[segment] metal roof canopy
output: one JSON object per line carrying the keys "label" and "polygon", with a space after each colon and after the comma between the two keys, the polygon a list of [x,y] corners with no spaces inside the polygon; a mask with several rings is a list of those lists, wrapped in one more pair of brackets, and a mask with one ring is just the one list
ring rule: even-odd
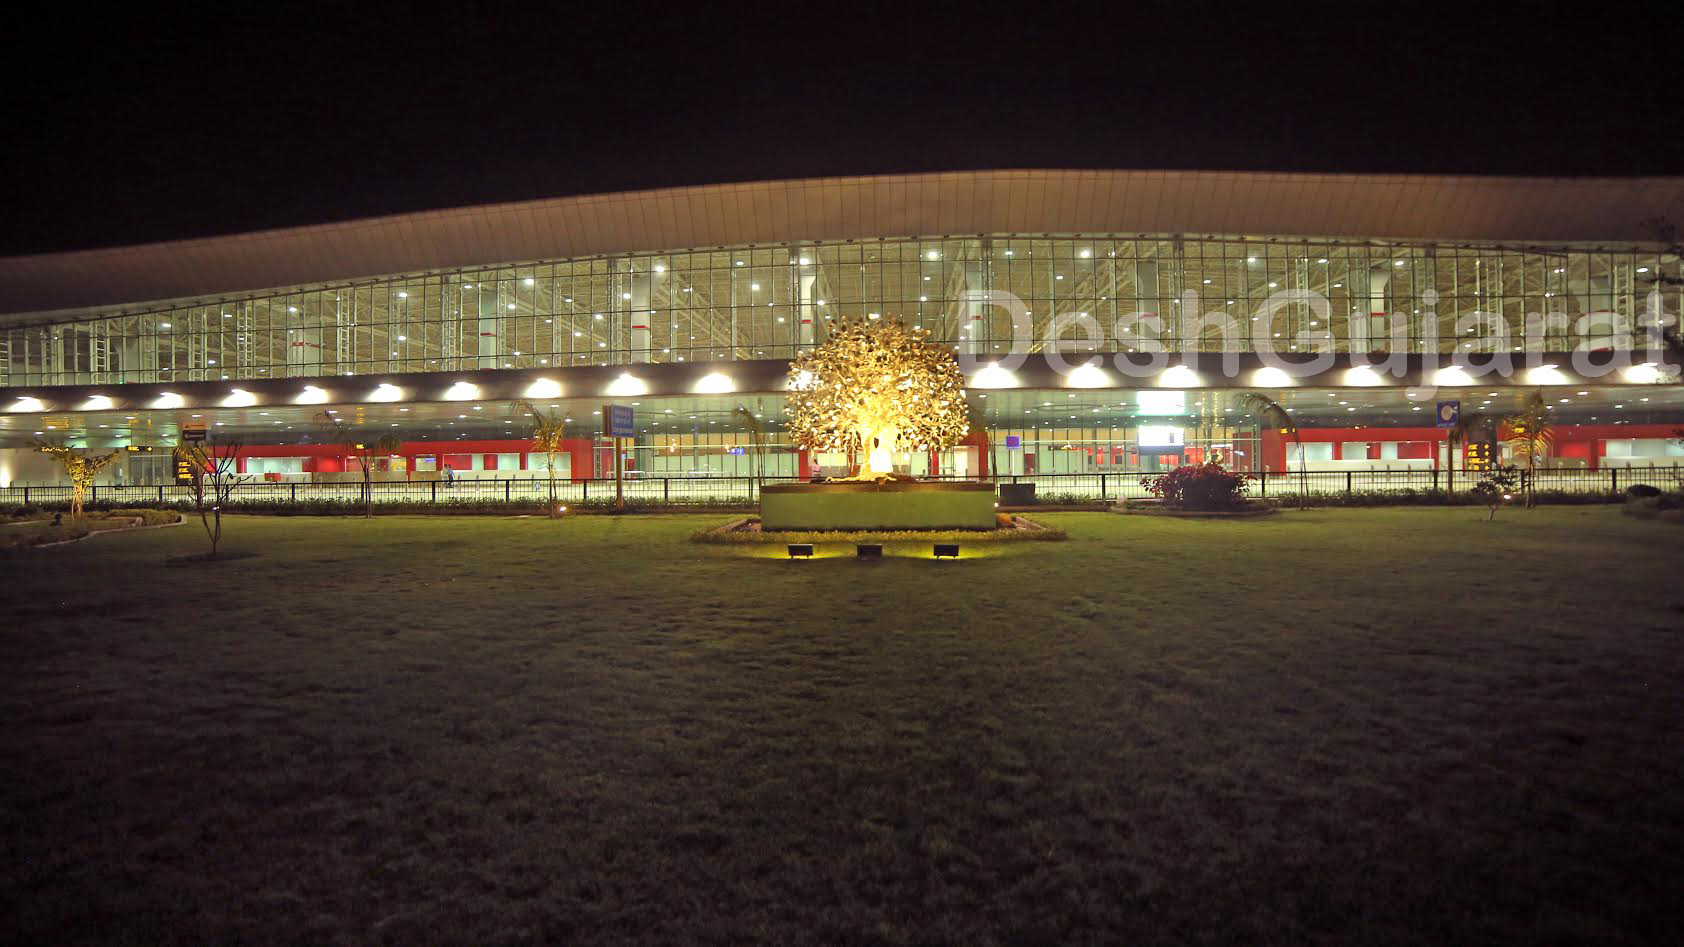
{"label": "metal roof canopy", "polygon": [[1647,221],[1660,217],[1684,220],[1684,177],[1562,178],[1105,170],[1004,170],[792,180],[665,189],[477,206],[189,240],[0,259],[0,313],[38,317],[54,311],[180,300],[379,276],[612,254],[863,239],[991,234],[1224,234],[1437,242],[1654,243]]}

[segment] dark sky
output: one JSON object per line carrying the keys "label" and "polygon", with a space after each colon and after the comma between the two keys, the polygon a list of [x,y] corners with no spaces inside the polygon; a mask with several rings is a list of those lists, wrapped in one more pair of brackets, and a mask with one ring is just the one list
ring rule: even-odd
{"label": "dark sky", "polygon": [[221,5],[215,17],[74,7],[16,25],[3,66],[12,133],[3,151],[10,206],[0,225],[0,254],[27,253],[228,232],[447,206],[641,187],[832,174],[1014,167],[1176,168],[1580,174],[1684,173],[1684,125],[1665,22],[1625,4],[1560,16],[1543,4],[1508,12],[1466,8],[1435,16],[1412,4],[1389,4],[1371,21],[1356,6],[1154,4],[1188,12],[1183,18],[1115,4],[885,6],[804,2],[740,7],[688,4],[681,10],[623,5],[514,7],[456,4],[435,12],[373,6]]}

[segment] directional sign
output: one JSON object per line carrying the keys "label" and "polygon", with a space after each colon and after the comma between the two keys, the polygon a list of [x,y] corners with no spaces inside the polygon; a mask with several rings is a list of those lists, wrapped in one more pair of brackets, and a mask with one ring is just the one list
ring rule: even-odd
{"label": "directional sign", "polygon": [[206,440],[206,425],[203,423],[190,423],[181,425],[181,431],[182,439],[187,442],[202,442]]}
{"label": "directional sign", "polygon": [[1477,441],[1467,444],[1464,464],[1466,469],[1481,471],[1490,469],[1493,465],[1493,460],[1496,455],[1495,443],[1489,441]]}
{"label": "directional sign", "polygon": [[602,411],[604,422],[604,433],[611,437],[634,437],[636,433],[634,429],[634,412],[630,406],[612,405],[604,405]]}
{"label": "directional sign", "polygon": [[1459,400],[1437,402],[1436,414],[1436,426],[1442,428],[1453,428],[1458,426],[1460,405]]}
{"label": "directional sign", "polygon": [[179,484],[191,484],[194,479],[194,468],[191,459],[182,453],[177,453],[175,457],[175,482]]}

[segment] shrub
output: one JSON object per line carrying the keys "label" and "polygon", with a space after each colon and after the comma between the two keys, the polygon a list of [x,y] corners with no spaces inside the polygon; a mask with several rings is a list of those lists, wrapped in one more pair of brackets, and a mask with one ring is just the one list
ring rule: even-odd
{"label": "shrub", "polygon": [[1520,479],[1518,468],[1513,465],[1497,465],[1486,471],[1469,493],[1489,507],[1488,521],[1494,518],[1496,510],[1505,502],[1510,500],[1519,487]]}
{"label": "shrub", "polygon": [[1249,475],[1228,471],[1218,463],[1209,462],[1201,465],[1184,465],[1164,474],[1141,478],[1140,484],[1154,496],[1162,499],[1166,505],[1187,510],[1231,510],[1243,506],[1250,479]]}

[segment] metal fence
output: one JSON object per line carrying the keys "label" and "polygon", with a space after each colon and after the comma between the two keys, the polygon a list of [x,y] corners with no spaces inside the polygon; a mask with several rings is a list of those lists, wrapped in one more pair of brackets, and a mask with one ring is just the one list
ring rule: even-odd
{"label": "metal fence", "polygon": [[[1409,469],[1254,473],[1249,495],[1260,498],[1297,496],[1300,492],[1329,497],[1437,491],[1464,492],[1479,480],[1480,472]],[[549,495],[549,482],[542,478],[372,482],[373,502],[447,506],[480,503],[520,503],[539,506]],[[756,502],[759,484],[796,482],[791,478],[705,477],[628,478],[622,485],[627,503],[639,505],[736,505]],[[999,483],[1034,483],[1040,502],[1086,502],[1149,498],[1141,479],[1148,475],[1139,471],[1009,476],[995,478]],[[1684,465],[1602,469],[1541,469],[1536,474],[1537,489],[1589,495],[1617,493],[1638,482],[1672,490],[1684,483]],[[325,501],[349,504],[361,501],[362,484],[354,482],[325,483],[248,481],[233,488],[234,503],[301,504]],[[191,488],[179,485],[153,486],[101,486],[90,489],[89,501],[122,505],[183,504],[191,502]],[[562,504],[610,503],[616,494],[614,480],[557,480],[555,493]],[[72,488],[65,486],[17,486],[0,489],[0,505],[31,505],[69,502]]]}

